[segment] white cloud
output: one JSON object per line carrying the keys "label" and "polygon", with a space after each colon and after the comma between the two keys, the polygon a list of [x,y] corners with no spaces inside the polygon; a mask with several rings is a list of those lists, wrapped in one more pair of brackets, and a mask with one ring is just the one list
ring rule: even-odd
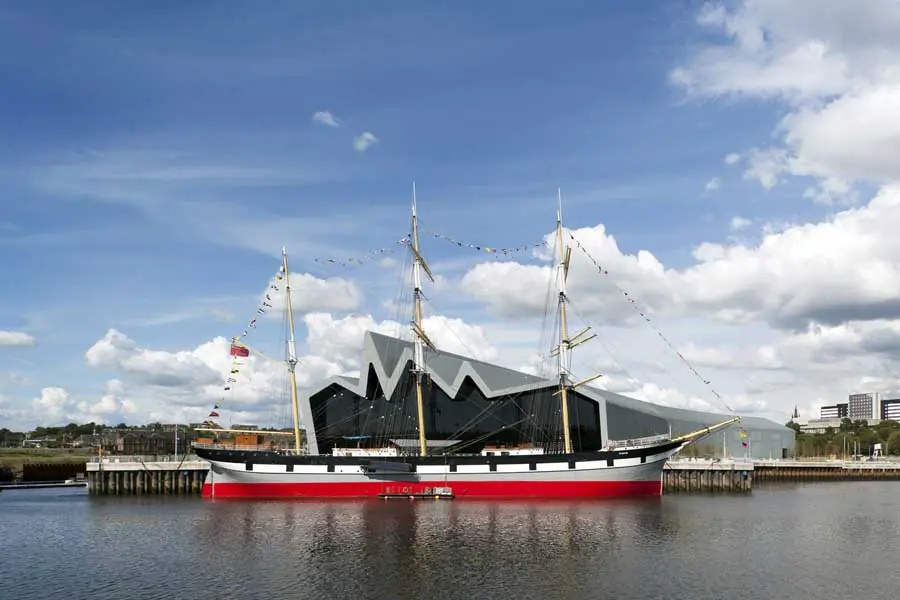
{"label": "white cloud", "polygon": [[24,332],[10,331],[0,331],[0,347],[7,346],[34,346],[36,342],[35,338],[29,334]]}
{"label": "white cloud", "polygon": [[46,387],[41,390],[40,395],[31,401],[31,415],[32,425],[64,424],[70,422],[86,423],[91,422],[113,424],[127,421],[134,415],[136,408],[133,402],[125,398],[126,391],[122,381],[113,379],[106,382],[103,394],[99,400],[75,399],[66,389],[59,387]]}
{"label": "white cloud", "polygon": [[314,112],[312,116],[312,121],[326,125],[332,127],[339,127],[340,123],[338,119],[328,110]]}
{"label": "white cloud", "polygon": [[751,225],[752,221],[748,219],[738,216],[736,216],[731,219],[730,224],[730,229],[733,231],[738,231],[747,227]]}
{"label": "white cloud", "polygon": [[720,189],[721,183],[719,179],[714,177],[707,182],[705,186],[705,192],[710,192]]}
{"label": "white cloud", "polygon": [[184,351],[173,353],[142,348],[133,340],[115,329],[109,329],[103,338],[90,347],[84,357],[89,366],[125,373],[137,378],[143,383],[166,387],[176,387],[212,384],[220,380],[221,375],[212,369],[194,353]]}
{"label": "white cloud", "polygon": [[806,196],[820,203],[849,203],[856,199],[847,188],[855,181],[893,182],[900,179],[900,117],[894,108],[900,103],[900,67],[896,66],[900,48],[900,5],[892,0],[873,0],[863,3],[835,2],[823,7],[821,0],[757,0],[734,3],[708,3],[698,16],[698,25],[724,35],[720,42],[701,46],[683,66],[671,72],[671,80],[694,97],[717,97],[723,95],[771,98],[784,102],[790,109],[774,130],[781,138],[782,146],[749,150],[747,176],[770,188],[778,183],[781,175],[810,176],[826,180],[823,191],[813,188]]}
{"label": "white cloud", "polygon": [[371,146],[376,143],[377,143],[378,139],[373,133],[366,131],[354,139],[353,145],[355,150],[359,152],[364,152]]}
{"label": "white cloud", "polygon": [[[356,282],[340,277],[332,277],[321,279],[307,273],[295,273],[290,275],[292,306],[295,313],[335,310],[340,311],[348,311],[358,309],[363,304],[363,294],[359,286]],[[286,304],[283,286],[277,284],[278,290],[271,288],[278,283],[274,278],[270,281],[268,290],[261,295],[260,300],[267,302],[273,306],[268,309],[270,313],[280,315]]]}
{"label": "white cloud", "polygon": [[[764,321],[779,327],[804,327],[809,320],[837,324],[847,319],[900,318],[900,264],[896,259],[900,252],[900,189],[886,187],[865,207],[846,210],[820,223],[791,226],[781,231],[765,233],[759,243],[703,243],[694,248],[694,264],[682,269],[667,269],[648,250],[623,255],[613,237],[606,234],[603,226],[573,230],[573,234],[609,274],[603,276],[575,247],[568,289],[579,311],[617,321],[629,315],[630,308],[614,285],[642,300],[640,307],[651,312],[687,315],[708,315],[727,322]],[[513,316],[524,312],[543,315],[551,273],[551,266],[521,264],[514,262],[495,262],[476,265],[462,277],[462,288],[483,301],[495,314]]]}
{"label": "white cloud", "polygon": [[733,165],[741,160],[740,154],[736,153],[730,153],[725,156],[724,160],[725,164],[729,165]]}
{"label": "white cloud", "polygon": [[[102,398],[95,402],[72,398],[64,388],[46,388],[31,405],[43,423],[70,420],[116,422],[127,417],[130,423],[161,421],[203,421],[214,402],[223,405],[219,411],[225,421],[283,425],[272,420],[284,419],[289,405],[277,406],[278,399],[285,400],[287,377],[281,353],[269,350],[273,340],[267,340],[262,325],[245,339],[252,347],[267,353],[271,360],[255,353],[240,360],[236,368],[229,354],[230,341],[220,337],[188,350],[169,351],[146,348],[119,331],[110,330],[85,353],[87,365],[116,373],[117,379],[109,380]],[[358,375],[364,331],[372,330],[410,340],[409,325],[388,320],[379,322],[369,315],[351,315],[337,319],[327,312],[302,315],[307,352],[300,356],[296,371],[299,388],[304,391],[335,375]],[[439,315],[428,315],[423,324],[439,350],[467,355],[486,360],[496,359],[497,351],[480,327]],[[237,379],[225,392],[226,379],[231,376]],[[235,367],[240,373],[230,374]]]}
{"label": "white cloud", "polygon": [[[701,392],[687,392],[700,381],[686,372],[684,381],[664,382],[633,325],[640,325],[639,309],[664,331],[681,330],[682,336],[672,336],[686,360],[711,378],[729,405],[786,416],[795,403],[803,407],[817,398],[830,398],[831,403],[869,386],[900,393],[900,333],[900,239],[900,189],[886,186],[865,206],[843,210],[819,222],[764,226],[759,240],[700,244],[693,249],[694,263],[677,268],[666,266],[647,250],[624,254],[602,226],[573,230],[574,237],[585,246],[608,274],[602,274],[575,246],[567,285],[575,310],[569,317],[574,321],[583,315],[601,329],[601,339],[619,336],[624,340],[614,348],[632,374],[608,371],[596,363],[602,350],[583,347],[588,364],[584,376],[598,369],[612,377],[599,380],[610,389],[633,392],[656,402],[667,395],[658,390],[678,390],[681,405],[698,404],[690,398],[702,398],[716,406],[716,400]],[[513,321],[554,312],[552,253],[544,247],[535,254],[539,264],[495,261],[474,266],[460,279],[461,290],[483,302],[492,314]],[[741,231],[751,224],[748,219],[734,217],[731,228]],[[538,368],[533,358],[524,357],[518,362],[533,372]],[[687,370],[677,360],[673,369]]]}

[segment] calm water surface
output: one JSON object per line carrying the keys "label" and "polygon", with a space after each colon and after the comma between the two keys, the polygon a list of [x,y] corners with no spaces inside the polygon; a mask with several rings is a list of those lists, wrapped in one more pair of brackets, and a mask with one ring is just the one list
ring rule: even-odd
{"label": "calm water surface", "polygon": [[898,598],[900,577],[897,567],[900,538],[900,482],[824,483],[756,489],[751,496],[672,496],[644,501],[483,503],[468,501],[416,502],[203,501],[199,499],[89,498],[83,490],[6,491],[0,494],[0,598],[24,600],[52,598],[106,600],[170,598],[209,599],[491,599],[744,599]]}

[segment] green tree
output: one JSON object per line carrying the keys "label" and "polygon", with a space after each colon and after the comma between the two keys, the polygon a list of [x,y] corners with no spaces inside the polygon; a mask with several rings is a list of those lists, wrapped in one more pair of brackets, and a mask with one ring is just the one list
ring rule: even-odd
{"label": "green tree", "polygon": [[900,430],[893,430],[890,434],[886,442],[886,453],[894,455],[900,455]]}

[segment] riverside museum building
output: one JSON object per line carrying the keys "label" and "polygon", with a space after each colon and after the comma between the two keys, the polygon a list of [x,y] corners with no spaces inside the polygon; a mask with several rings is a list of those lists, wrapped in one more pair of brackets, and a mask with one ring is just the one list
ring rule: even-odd
{"label": "riverside museum building", "polygon": [[[562,451],[562,421],[558,382],[446,352],[427,352],[423,391],[424,419],[429,451],[450,448],[461,453],[480,452],[485,445],[504,446],[535,445],[551,452]],[[393,444],[399,447],[418,447],[412,343],[369,331],[365,335],[359,378],[336,376],[300,398],[310,453],[327,454],[335,447]],[[682,435],[726,420],[729,415],[666,407],[584,385],[569,393],[569,420],[573,451],[600,450],[611,442],[661,434]],[[795,431],[774,421],[756,417],[742,417],[741,422],[716,432],[697,443],[696,449],[706,455],[763,458],[782,458],[793,454]]]}

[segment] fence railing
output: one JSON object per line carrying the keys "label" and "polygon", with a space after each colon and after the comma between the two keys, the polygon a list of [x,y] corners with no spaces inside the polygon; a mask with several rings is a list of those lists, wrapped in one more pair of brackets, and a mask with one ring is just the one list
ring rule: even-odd
{"label": "fence railing", "polygon": [[[208,443],[204,442],[200,443],[194,442],[193,447],[195,448],[240,451],[272,451],[284,454],[297,454],[293,448],[285,448],[277,447],[273,448],[271,445],[267,444],[258,445],[254,444],[247,445],[224,442],[225,443]],[[306,449],[301,449],[300,454],[307,454]]]}
{"label": "fence railing", "polygon": [[626,447],[641,447],[654,445],[666,442],[672,439],[667,435],[663,434],[661,435],[657,435],[638,438],[632,438],[625,440],[609,440],[607,443],[608,446],[617,448]]}
{"label": "fence railing", "polygon": [[174,455],[165,454],[167,455],[115,455],[91,456],[89,462],[92,463],[111,463],[164,462],[188,462],[202,460],[197,456],[193,454],[182,455],[184,454]]}

